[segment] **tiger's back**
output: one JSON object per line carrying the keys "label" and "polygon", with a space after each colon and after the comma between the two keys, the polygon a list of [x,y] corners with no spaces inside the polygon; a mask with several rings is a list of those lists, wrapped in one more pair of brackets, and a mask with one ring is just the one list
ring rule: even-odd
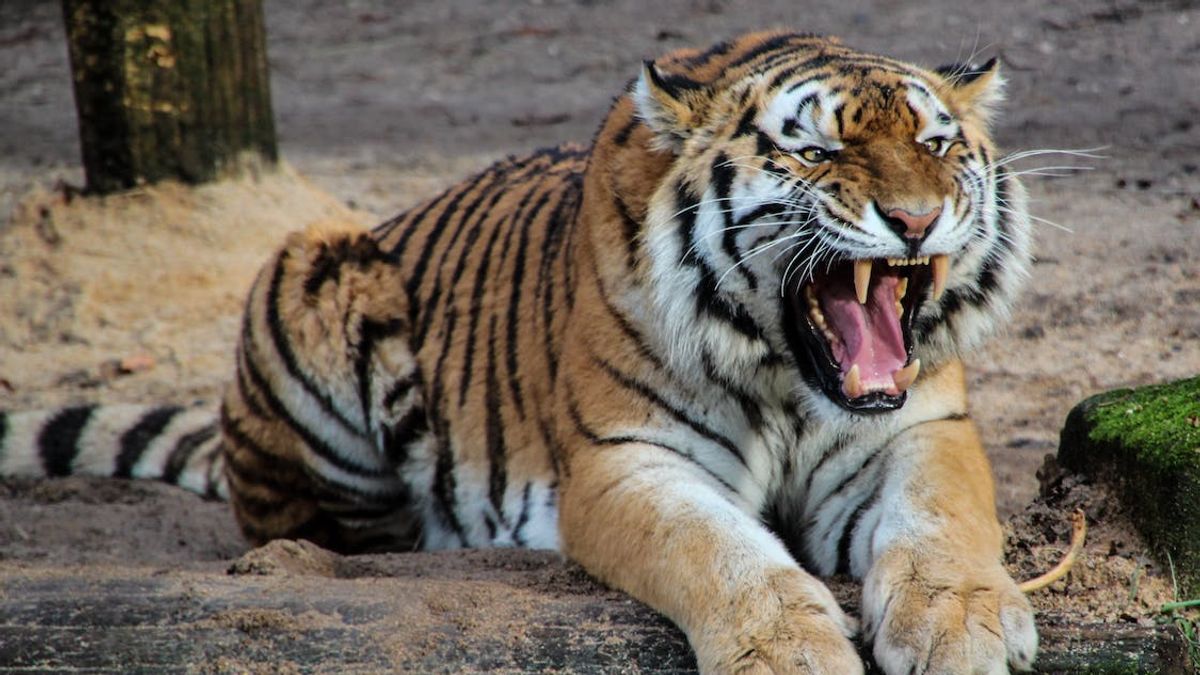
{"label": "tiger's back", "polygon": [[380,244],[407,272],[405,290],[413,306],[411,343],[422,371],[431,433],[412,464],[421,472],[409,480],[420,493],[430,495],[423,500],[426,546],[434,547],[513,545],[556,549],[558,540],[556,510],[557,471],[547,402],[552,399],[560,356],[562,329],[573,294],[567,255],[582,197],[582,184],[588,156],[583,148],[564,146],[498,164],[413,213],[379,229]]}
{"label": "tiger's back", "polygon": [[[579,204],[587,152],[564,146],[500,163],[367,233],[318,229],[293,237],[283,252],[264,269],[253,289],[239,351],[238,378],[226,397],[223,419],[234,506],[247,535],[254,541],[303,536],[338,549],[511,545],[556,548],[556,472],[546,400],[552,396],[564,312],[555,310],[571,293],[564,257]],[[267,474],[283,485],[264,485]]]}

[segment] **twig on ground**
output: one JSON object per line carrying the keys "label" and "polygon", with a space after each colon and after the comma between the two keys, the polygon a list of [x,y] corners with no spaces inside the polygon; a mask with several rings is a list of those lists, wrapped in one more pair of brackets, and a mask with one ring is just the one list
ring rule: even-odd
{"label": "twig on ground", "polygon": [[1070,547],[1064,556],[1054,568],[1036,578],[1025,581],[1018,586],[1023,593],[1030,593],[1048,586],[1068,573],[1082,549],[1086,538],[1086,517],[1082,510],[1076,509],[1072,515],[1072,535]]}

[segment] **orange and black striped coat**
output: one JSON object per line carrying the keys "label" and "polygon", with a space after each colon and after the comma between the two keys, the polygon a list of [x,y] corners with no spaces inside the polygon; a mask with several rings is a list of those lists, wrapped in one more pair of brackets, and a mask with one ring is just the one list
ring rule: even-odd
{"label": "orange and black striped coat", "polygon": [[[294,235],[262,271],[249,297],[233,381],[221,408],[222,452],[196,471],[224,470],[215,492],[227,493],[248,538],[304,537],[341,550],[514,546],[559,548],[597,576],[664,612],[688,634],[702,671],[849,673],[863,669],[849,638],[857,629],[814,575],[846,571],[864,579],[863,629],[884,672],[997,672],[1030,667],[1037,643],[1030,607],[1002,567],[990,471],[967,409],[960,358],[1003,322],[1029,264],[1029,226],[1022,189],[991,144],[987,128],[1003,86],[997,64],[932,71],[857,51],[825,38],[770,31],[746,35],[703,51],[683,50],[649,63],[613,107],[590,148],[565,146],[502,162],[369,232],[325,226]],[[170,431],[172,414],[151,412],[130,424]]]}

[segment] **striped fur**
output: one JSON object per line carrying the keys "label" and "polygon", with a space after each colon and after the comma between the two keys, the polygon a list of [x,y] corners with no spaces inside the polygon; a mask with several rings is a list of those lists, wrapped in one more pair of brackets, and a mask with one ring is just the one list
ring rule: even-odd
{"label": "striped fur", "polygon": [[[699,51],[684,50],[650,63],[611,109],[591,148],[561,147],[502,162],[369,232],[323,227],[294,235],[262,271],[249,297],[233,382],[221,406],[222,456],[212,455],[213,440],[185,442],[184,411],[148,409],[111,424],[90,421],[104,408],[8,417],[3,469],[55,475],[80,469],[103,435],[117,452],[90,469],[130,476],[156,456],[180,484],[181,444],[194,443],[198,476],[226,475],[189,486],[228,495],[250,540],[301,536],[340,550],[522,546],[562,549],[595,575],[664,612],[688,634],[703,671],[851,673],[863,669],[848,639],[856,627],[813,575],[845,571],[864,579],[864,629],[885,672],[997,672],[1030,667],[1037,647],[1030,608],[1002,568],[990,472],[967,408],[960,359],[1003,322],[1029,265],[1029,229],[1021,186],[998,165],[987,127],[1002,86],[996,65],[935,72],[849,49],[834,40],[776,32],[752,34]],[[913,271],[904,307],[908,358],[920,358],[921,374],[906,391],[862,394],[803,345],[821,343],[801,295],[859,259],[949,257],[945,295],[934,297],[928,272]],[[921,238],[905,235],[893,209],[917,214],[941,208]],[[39,449],[31,461],[7,451],[17,441]],[[12,430],[42,427],[53,442]]]}
{"label": "striped fur", "polygon": [[212,498],[228,499],[219,429],[211,410],[201,407],[118,405],[81,405],[59,409],[0,413],[0,476],[23,477],[55,477],[75,474],[163,480]]}

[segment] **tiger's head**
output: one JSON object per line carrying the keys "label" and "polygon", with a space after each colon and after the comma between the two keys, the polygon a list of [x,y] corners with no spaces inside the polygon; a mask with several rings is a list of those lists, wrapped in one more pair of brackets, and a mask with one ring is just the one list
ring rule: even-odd
{"label": "tiger's head", "polygon": [[716,45],[706,51],[681,51],[647,64],[628,92],[636,120],[646,128],[645,141],[662,170],[646,198],[643,271],[650,276],[656,312],[665,322],[670,351],[698,356],[724,377],[745,380],[765,360],[790,353],[810,400],[830,401],[855,413],[899,409],[920,371],[975,345],[1004,315],[1029,264],[1028,227],[1021,187],[999,167],[987,128],[1004,89],[998,63],[929,70],[843,47],[837,40],[784,33],[758,33]]}

